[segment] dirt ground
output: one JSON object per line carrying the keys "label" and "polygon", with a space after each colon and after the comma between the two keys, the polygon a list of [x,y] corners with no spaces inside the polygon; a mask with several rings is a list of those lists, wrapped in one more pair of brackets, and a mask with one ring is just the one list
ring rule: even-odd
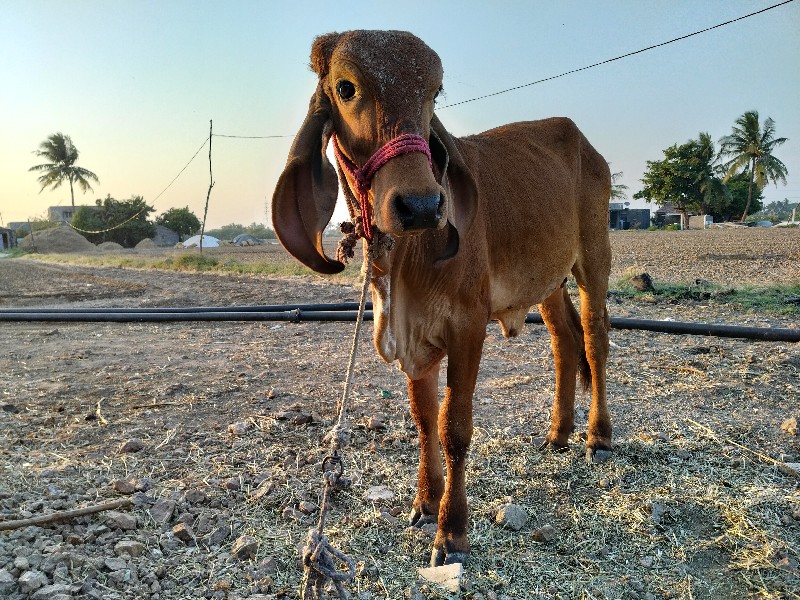
{"label": "dirt ground", "polygon": [[[15,599],[126,598],[295,598],[302,574],[296,550],[319,515],[323,438],[334,418],[354,326],[347,323],[3,323],[0,359],[0,523],[130,497],[133,507],[0,533],[0,595]],[[490,323],[475,400],[475,431],[468,472],[472,551],[459,595],[465,598],[800,598],[800,480],[777,463],[800,463],[800,441],[790,419],[800,417],[800,348],[797,344],[613,330],[607,391],[615,432],[615,457],[601,465],[585,465],[580,437],[585,431],[588,398],[577,401],[576,433],[569,453],[539,453],[536,442],[547,432],[553,388],[553,363],[545,328],[531,324],[517,339],[508,340]],[[353,487],[336,495],[327,531],[332,543],[357,561],[357,578],[347,586],[360,599],[450,597],[432,585],[419,583],[416,569],[427,564],[433,532],[406,528],[404,518],[415,493],[417,443],[402,373],[375,356],[368,322],[360,345],[350,414],[354,436],[344,452]],[[90,267],[48,263],[27,259],[0,259],[0,306],[123,307],[221,306],[358,300],[355,282],[332,283],[321,277],[272,277]],[[794,230],[621,233],[612,234],[615,261],[612,281],[631,271],[650,273],[655,283],[709,281],[723,286],[800,282],[800,235]],[[720,301],[624,300],[610,295],[611,315],[776,327],[799,328],[797,312],[756,314]],[[519,530],[504,529],[494,521],[499,508],[511,502],[527,515]],[[277,248],[215,249],[260,261]],[[364,494],[373,486],[383,486],[384,498],[370,501]]]}

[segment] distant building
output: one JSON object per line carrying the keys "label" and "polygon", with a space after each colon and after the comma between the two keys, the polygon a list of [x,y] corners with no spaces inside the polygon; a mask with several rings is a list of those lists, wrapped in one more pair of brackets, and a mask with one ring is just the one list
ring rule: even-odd
{"label": "distant building", "polygon": [[170,229],[160,224],[156,224],[156,232],[152,239],[156,246],[168,247],[175,246],[180,241],[177,233]]}
{"label": "distant building", "polygon": [[0,250],[3,250],[13,248],[17,246],[17,237],[16,230],[9,228],[0,228]]}
{"label": "distant building", "polygon": [[[74,207],[69,205],[67,206],[57,206],[48,208],[48,219],[53,222],[65,223],[69,224],[77,211],[85,206],[76,206]],[[87,206],[85,208],[96,208],[93,206]]]}
{"label": "distant building", "polygon": [[[682,215],[671,202],[665,202],[662,206],[657,209],[654,216],[655,225],[659,227],[664,227],[677,224],[682,227]],[[695,213],[688,213],[689,216]]]}
{"label": "distant building", "polygon": [[17,235],[23,234],[27,235],[30,231],[31,228],[29,222],[10,222],[7,227],[17,233]]}
{"label": "distant building", "polygon": [[613,202],[609,204],[609,228],[615,230],[640,229],[645,229],[650,226],[650,209],[632,209],[628,208],[622,203]]}

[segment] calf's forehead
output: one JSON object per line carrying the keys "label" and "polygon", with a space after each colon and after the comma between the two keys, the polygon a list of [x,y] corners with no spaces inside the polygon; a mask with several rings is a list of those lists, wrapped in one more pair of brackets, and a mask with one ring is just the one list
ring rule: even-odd
{"label": "calf's forehead", "polygon": [[331,58],[333,63],[343,60],[357,65],[363,77],[368,78],[378,94],[385,99],[396,90],[406,94],[415,90],[423,93],[440,85],[443,74],[441,61],[437,54],[421,40],[409,32],[393,31],[355,31],[343,34],[337,43]]}

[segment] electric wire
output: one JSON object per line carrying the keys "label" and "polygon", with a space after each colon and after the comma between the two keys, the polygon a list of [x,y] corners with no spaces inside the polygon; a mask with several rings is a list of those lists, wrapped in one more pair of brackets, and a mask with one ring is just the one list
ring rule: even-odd
{"label": "electric wire", "polygon": [[436,109],[445,109],[489,98],[567,76],[636,55],[708,32],[769,11],[795,1],[793,0],[786,0],[762,9],[695,32],[678,37],[612,58],[574,69],[552,76],[487,94],[441,106]]}
{"label": "electric wire", "polygon": [[[132,216],[118,224],[102,230],[86,230],[76,227],[70,223],[66,223],[73,229],[81,233],[92,234],[97,234],[106,233],[120,228],[129,222],[135,219],[144,212],[153,208],[146,205],[145,207]],[[170,182],[150,203],[154,203],[168,190],[190,165],[196,157],[209,141],[210,136],[206,136],[202,144],[186,164]]]}

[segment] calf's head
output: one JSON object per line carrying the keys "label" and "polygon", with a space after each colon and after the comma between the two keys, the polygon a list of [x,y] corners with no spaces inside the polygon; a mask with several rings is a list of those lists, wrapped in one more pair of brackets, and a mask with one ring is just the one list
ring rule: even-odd
{"label": "calf's head", "polygon": [[[443,70],[438,55],[413,34],[396,31],[353,31],[323,35],[314,40],[310,65],[320,78],[311,100],[308,114],[296,137],[273,197],[273,225],[280,241],[297,259],[318,272],[333,273],[340,271],[344,265],[325,256],[322,244],[322,232],[332,216],[337,196],[337,175],[324,153],[333,134],[344,162],[359,168],[378,152],[389,148],[403,135],[430,147],[430,157],[419,149],[398,153],[380,166],[368,183],[366,199],[373,226],[395,236],[412,235],[426,229],[448,229],[447,256],[453,255],[458,249],[458,232],[469,228],[475,209],[475,184],[453,139],[434,114],[434,101],[441,88]],[[354,175],[345,168],[342,173],[350,190],[358,190]]]}

